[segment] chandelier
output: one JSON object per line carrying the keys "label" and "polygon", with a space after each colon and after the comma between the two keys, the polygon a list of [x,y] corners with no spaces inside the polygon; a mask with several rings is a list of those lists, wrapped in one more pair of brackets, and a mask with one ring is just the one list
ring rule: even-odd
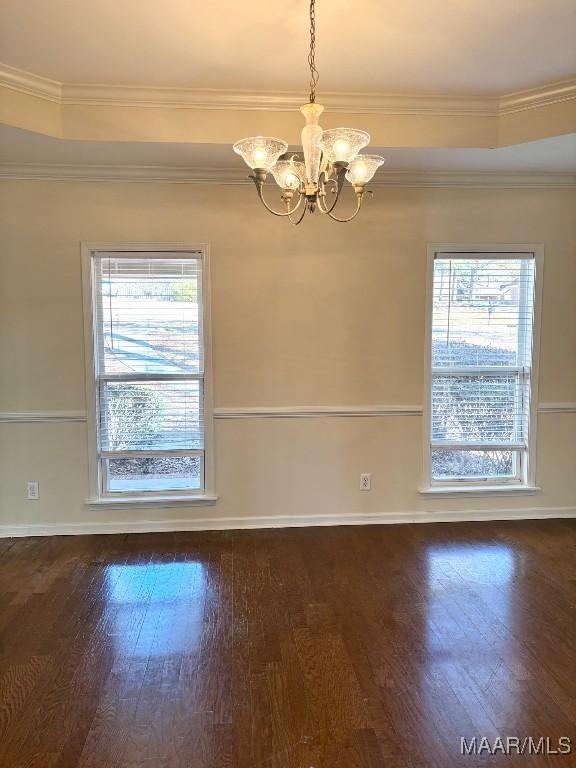
{"label": "chandelier", "polygon": [[[234,151],[241,156],[254,173],[248,177],[254,182],[259,198],[268,211],[276,216],[287,217],[295,226],[302,221],[307,211],[313,213],[317,210],[338,222],[348,222],[355,218],[360,210],[365,194],[365,187],[385,160],[382,156],[358,153],[369,144],[370,136],[366,131],[350,128],[322,129],[318,122],[325,107],[316,102],[316,88],[318,80],[318,72],[315,65],[315,0],[310,0],[310,49],[308,60],[310,71],[310,89],[309,102],[300,108],[306,122],[301,134],[302,142],[302,154],[288,152],[288,143],[280,139],[260,136],[243,139],[233,145]],[[339,201],[345,179],[351,184],[356,196],[356,209],[350,216],[343,218],[336,217],[334,210]],[[263,187],[269,171],[282,191],[280,197],[285,210],[274,210],[264,199]],[[327,192],[331,193],[333,198],[327,201]]]}

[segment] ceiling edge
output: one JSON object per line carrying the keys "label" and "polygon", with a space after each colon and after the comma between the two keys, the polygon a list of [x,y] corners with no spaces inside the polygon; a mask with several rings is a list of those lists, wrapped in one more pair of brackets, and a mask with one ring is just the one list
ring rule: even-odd
{"label": "ceiling edge", "polygon": [[[257,92],[229,90],[63,83],[43,77],[0,63],[0,86],[62,105],[157,107],[197,109],[264,111],[290,111],[298,108],[307,98],[300,92]],[[325,93],[322,97],[323,104],[333,112],[392,115],[415,114],[498,116],[576,99],[576,78],[540,87],[496,96],[475,96],[440,94],[397,94],[352,92],[348,93]]]}
{"label": "ceiling edge", "polygon": [[[244,185],[250,183],[244,171],[232,168],[193,168],[166,166],[136,166],[69,164],[8,164],[0,164],[0,179],[11,180],[50,180],[54,181],[167,183]],[[369,185],[376,187],[413,187],[417,188],[438,187],[508,188],[576,188],[576,173],[500,172],[438,171],[423,172],[400,171],[382,173]]]}

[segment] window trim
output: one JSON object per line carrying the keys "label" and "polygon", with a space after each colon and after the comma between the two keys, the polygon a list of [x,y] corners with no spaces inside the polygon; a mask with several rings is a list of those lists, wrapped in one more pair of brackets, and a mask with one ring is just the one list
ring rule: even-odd
{"label": "window trim", "polygon": [[[433,243],[427,245],[427,273],[426,280],[424,374],[422,445],[422,463],[423,477],[420,492],[424,494],[448,495],[452,493],[467,493],[474,495],[501,493],[534,493],[541,489],[536,485],[538,392],[539,386],[540,340],[544,260],[544,244],[477,244]],[[484,480],[477,478],[433,481],[431,475],[431,412],[433,296],[434,260],[438,254],[462,254],[462,258],[498,258],[502,256],[515,256],[528,255],[534,258],[534,298],[532,340],[532,354],[530,376],[530,406],[528,414],[528,442],[520,477],[512,477],[504,479],[488,478]]]}
{"label": "window trim", "polygon": [[[87,505],[122,507],[129,505],[167,505],[199,503],[213,503],[217,498],[215,490],[212,357],[210,266],[209,245],[174,242],[148,243],[130,242],[126,243],[110,242],[81,242],[81,253],[84,332],[86,409],[87,413],[88,465],[89,492]],[[165,252],[186,254],[193,252],[200,255],[202,266],[202,316],[200,320],[204,352],[203,401],[204,425],[204,488],[198,493],[185,491],[139,492],[118,492],[113,495],[103,493],[98,448],[97,383],[96,372],[94,313],[94,253],[120,253],[159,254]]]}

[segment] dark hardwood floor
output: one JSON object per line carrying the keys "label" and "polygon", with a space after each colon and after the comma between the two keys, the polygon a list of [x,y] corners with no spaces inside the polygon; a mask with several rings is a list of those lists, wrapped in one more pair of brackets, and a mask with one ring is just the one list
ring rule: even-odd
{"label": "dark hardwood floor", "polygon": [[[576,521],[525,522],[328,528],[257,531],[42,538],[0,540],[0,767],[7,768],[449,768],[453,766],[576,766]],[[460,755],[462,736],[470,742],[480,738],[549,737],[553,748],[561,736],[572,738],[572,755],[540,756]]]}

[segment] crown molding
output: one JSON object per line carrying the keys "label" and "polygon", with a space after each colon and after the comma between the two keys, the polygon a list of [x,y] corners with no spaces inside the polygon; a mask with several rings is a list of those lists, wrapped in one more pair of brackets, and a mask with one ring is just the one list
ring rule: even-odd
{"label": "crown molding", "polygon": [[484,172],[468,171],[433,171],[425,172],[400,171],[398,172],[382,172],[379,177],[374,179],[369,186],[382,187],[411,187],[418,188],[439,187],[444,188],[448,187],[493,188],[525,189],[536,188],[576,188],[576,173],[552,172],[511,172],[489,171]]}
{"label": "crown molding", "polygon": [[162,166],[109,165],[81,164],[8,164],[0,164],[0,179],[98,182],[127,182],[201,184],[224,184],[231,185],[252,183],[248,180],[247,168],[209,168]]}
{"label": "crown molding", "polygon": [[[0,164],[0,179],[11,180],[77,181],[82,182],[110,182],[245,185],[250,183],[245,168],[198,168],[192,167],[68,164],[7,164]],[[371,187],[428,188],[440,187],[501,188],[576,188],[576,173],[479,172],[460,171],[430,172],[399,171],[395,172],[384,172],[370,184]]]}
{"label": "crown molding", "polygon": [[512,93],[501,96],[499,100],[499,115],[506,115],[551,105],[562,102],[576,100],[576,78],[545,86]]}
{"label": "crown molding", "polygon": [[[306,98],[300,90],[287,92],[207,89],[63,83],[0,63],[0,86],[62,105],[104,106],[259,111],[291,111],[299,108]],[[495,117],[576,99],[576,78],[539,87],[507,94],[478,96],[436,93],[403,95],[390,93],[329,92],[322,94],[322,102],[331,112],[392,115],[474,115]]]}
{"label": "crown molding", "polygon": [[[306,100],[306,96],[300,91],[275,92],[271,91],[254,92],[237,90],[197,89],[135,86],[82,85],[62,84],[62,105],[106,106],[244,111],[297,111]],[[498,98],[491,97],[483,98],[437,94],[414,94],[408,95],[353,92],[327,92],[322,94],[322,103],[331,113],[398,115],[469,115],[498,116]]]}
{"label": "crown molding", "polygon": [[0,86],[20,93],[37,97],[54,103],[61,104],[63,87],[60,82],[39,76],[35,74],[0,63]]}

